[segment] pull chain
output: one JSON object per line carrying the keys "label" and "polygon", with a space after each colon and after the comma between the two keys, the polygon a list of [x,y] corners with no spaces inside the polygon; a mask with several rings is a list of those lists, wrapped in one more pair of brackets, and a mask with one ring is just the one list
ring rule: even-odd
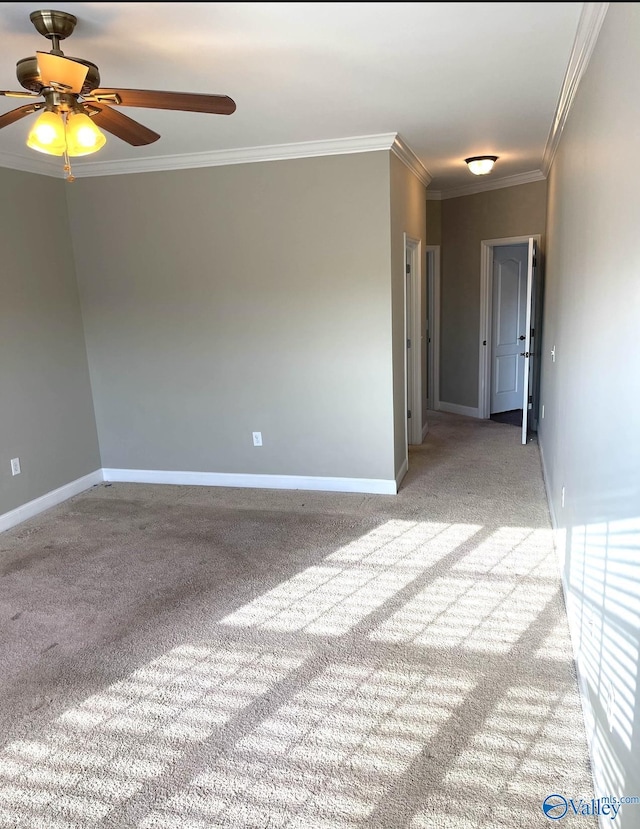
{"label": "pull chain", "polygon": [[75,176],[73,176],[71,168],[71,164],[70,159],[68,155],[67,149],[65,147],[64,156],[64,165],[63,169],[66,175],[66,181],[71,182],[75,181]]}
{"label": "pull chain", "polygon": [[65,134],[65,148],[63,156],[64,158],[64,164],[63,168],[65,175],[66,181],[71,182],[75,181],[75,177],[72,173],[71,164],[66,143],[66,137],[67,125],[68,113],[65,112],[62,117],[63,117]]}

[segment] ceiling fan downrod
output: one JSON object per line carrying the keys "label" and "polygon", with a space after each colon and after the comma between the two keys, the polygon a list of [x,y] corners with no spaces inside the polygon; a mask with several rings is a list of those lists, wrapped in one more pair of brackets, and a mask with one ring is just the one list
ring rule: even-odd
{"label": "ceiling fan downrod", "polygon": [[63,52],[60,48],[60,41],[70,36],[73,32],[77,23],[77,18],[73,15],[64,11],[52,10],[35,10],[30,15],[30,19],[38,33],[50,40],[52,44],[51,54],[63,56]]}

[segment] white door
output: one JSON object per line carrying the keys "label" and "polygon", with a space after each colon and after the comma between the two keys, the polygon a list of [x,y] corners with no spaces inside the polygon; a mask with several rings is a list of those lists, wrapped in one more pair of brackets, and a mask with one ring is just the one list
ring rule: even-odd
{"label": "white door", "polygon": [[493,266],[491,386],[491,414],[515,410],[522,408],[525,367],[524,346],[527,334],[526,324],[527,312],[527,272],[528,246],[524,244],[495,247],[493,251]]}
{"label": "white door", "polygon": [[532,406],[530,394],[533,379],[532,328],[533,303],[535,302],[535,284],[537,260],[536,244],[534,239],[530,238],[528,243],[527,258],[526,314],[524,347],[522,356],[523,360],[523,394],[521,403],[523,408],[522,429],[522,444],[526,444],[527,440],[528,422],[529,411]]}

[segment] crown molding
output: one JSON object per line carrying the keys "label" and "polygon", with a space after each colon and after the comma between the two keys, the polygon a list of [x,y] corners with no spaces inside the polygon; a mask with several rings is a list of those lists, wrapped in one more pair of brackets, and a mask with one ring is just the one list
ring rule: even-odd
{"label": "crown molding", "polygon": [[427,191],[427,200],[441,200],[474,194],[545,180],[546,176],[539,170],[534,170],[528,172],[474,183],[449,189],[444,191]]}
{"label": "crown molding", "polygon": [[[189,169],[207,167],[358,153],[386,150],[393,152],[426,187],[431,181],[431,175],[406,142],[396,132],[372,135],[316,141],[242,148],[178,155],[170,155],[121,160],[104,161],[72,160],[74,178]],[[63,178],[60,159],[43,157],[36,153],[28,158],[8,153],[0,153],[0,166],[33,173]]]}
{"label": "crown molding", "polygon": [[420,181],[427,187],[432,180],[432,176],[409,146],[400,135],[396,135],[390,149]]}
{"label": "crown molding", "polygon": [[61,158],[54,158],[35,151],[27,158],[11,153],[0,151],[0,167],[5,168],[63,179],[64,175]]}
{"label": "crown molding", "polygon": [[239,164],[358,153],[391,149],[396,137],[395,133],[382,134],[347,138],[241,148],[189,154],[160,156],[114,161],[76,162],[73,167],[73,173],[76,178],[188,169]]}
{"label": "crown molding", "polygon": [[581,80],[588,65],[610,3],[583,3],[583,9],[580,17],[572,51],[561,89],[552,125],[543,156],[542,168],[544,175],[548,176],[568,115],[573,103]]}

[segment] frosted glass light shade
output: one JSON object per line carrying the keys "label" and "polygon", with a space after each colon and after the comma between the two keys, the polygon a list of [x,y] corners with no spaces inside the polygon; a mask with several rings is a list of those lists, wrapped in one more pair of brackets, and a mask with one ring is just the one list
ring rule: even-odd
{"label": "frosted glass light shade", "polygon": [[65,131],[65,127],[63,119],[61,115],[55,112],[47,110],[40,115],[35,122],[28,136],[27,142],[27,146],[40,152],[53,155],[60,156],[64,153],[66,146]]}
{"label": "frosted glass light shade", "polygon": [[66,137],[68,156],[73,157],[87,155],[98,151],[106,142],[106,138],[103,133],[99,130],[90,117],[84,113],[74,112],[70,112],[67,117],[66,132]]}
{"label": "frosted glass light shade", "polygon": [[475,175],[485,175],[491,171],[498,156],[478,156],[476,157],[472,157],[465,159],[465,163],[467,163],[469,170]]}

